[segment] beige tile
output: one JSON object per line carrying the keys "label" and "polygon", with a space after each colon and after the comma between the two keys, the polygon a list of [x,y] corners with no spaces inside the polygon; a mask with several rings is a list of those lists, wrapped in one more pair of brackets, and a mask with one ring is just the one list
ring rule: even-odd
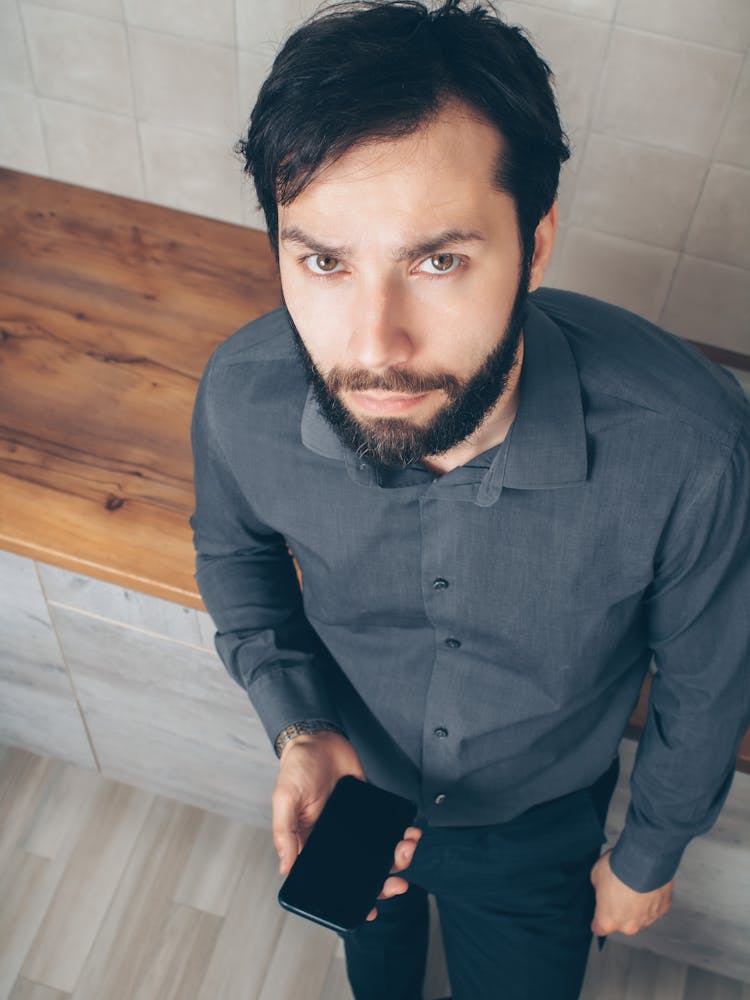
{"label": "beige tile", "polygon": [[190,130],[201,134],[220,137],[229,143],[237,128],[237,98],[236,59],[233,51],[225,46],[210,45],[132,27],[129,32],[134,89],[138,119],[142,121]]}
{"label": "beige tile", "polygon": [[123,196],[138,198],[143,196],[143,182],[135,121],[130,117],[115,115],[71,104],[42,98],[39,102],[43,129],[50,162],[50,172],[55,179],[98,189]]}
{"label": "beige tile", "polygon": [[232,150],[234,137],[225,139],[198,135],[159,125],[139,124],[139,130],[143,152],[147,199],[156,203],[238,224],[243,224],[243,209],[241,195],[241,165]]}
{"label": "beige tile", "polygon": [[241,997],[259,998],[284,919],[284,912],[275,900],[282,881],[277,871],[278,861],[269,832],[249,829],[247,861],[237,877],[236,890],[222,927],[200,991],[194,1000],[236,1000]]}
{"label": "beige tile", "polygon": [[750,168],[750,55],[745,60],[742,72],[735,91],[729,113],[723,128],[715,154],[717,160]]}
{"label": "beige tile", "polygon": [[33,983],[21,977],[16,981],[14,989],[7,1000],[66,1000],[70,997],[69,993],[57,990],[38,983]]}
{"label": "beige tile", "polygon": [[600,95],[593,122],[596,130],[706,157],[711,154],[740,68],[741,55],[617,27],[614,33]]}
{"label": "beige tile", "polygon": [[320,994],[319,1000],[353,1000],[353,995],[347,979],[345,960],[337,954],[334,954],[329,967],[326,979]]}
{"label": "beige tile", "polygon": [[134,999],[139,986],[150,973],[156,956],[160,953],[165,931],[170,919],[174,891],[195,840],[200,820],[200,811],[163,799],[156,799],[153,804],[99,931],[95,948],[91,950],[75,989],[75,1000],[101,1000],[106,997]]}
{"label": "beige tile", "polygon": [[161,0],[157,4],[151,0],[123,0],[125,17],[128,24],[174,35],[197,39],[204,42],[235,46],[234,0],[213,0],[209,5],[202,0]]}
{"label": "beige tile", "polygon": [[687,974],[684,1000],[742,1000],[743,990],[743,984],[725,977],[709,973],[700,969],[690,968]]}
{"label": "beige tile", "polygon": [[145,969],[135,991],[132,995],[132,1000],[183,1000],[197,996],[202,982],[222,924],[221,919],[210,914],[199,912],[188,907],[175,905],[170,908],[154,949],[149,966]]}
{"label": "beige tile", "polygon": [[555,276],[558,286],[596,297],[631,310],[651,320],[657,318],[666,299],[677,256],[675,252],[578,228],[572,226],[567,232],[559,265]]}
{"label": "beige tile", "polygon": [[175,902],[222,917],[226,916],[236,889],[238,871],[242,869],[251,852],[252,846],[247,824],[206,812],[202,818],[195,843],[184,869],[174,895]]}
{"label": "beige tile", "polygon": [[[18,845],[29,853],[52,860],[59,858],[75,832],[80,829],[83,817],[88,817],[90,805],[95,794],[102,784],[102,778],[96,771],[83,769],[77,766],[55,761],[45,782],[43,793],[29,817],[24,835]],[[32,757],[33,761],[45,758]]]}
{"label": "beige tile", "polygon": [[0,634],[4,638],[0,647],[0,677],[47,691],[68,696],[72,694],[60,650],[33,561],[11,553],[0,551]]}
{"label": "beige tile", "polygon": [[122,588],[113,584],[80,575],[58,567],[37,563],[37,569],[48,601],[89,612],[101,617],[173,639],[212,650],[214,630],[206,613],[183,607],[172,602]]}
{"label": "beige tile", "polygon": [[629,974],[623,1000],[643,1000],[648,997],[653,997],[659,1000],[683,1000],[688,967],[683,963],[678,963],[660,956],[655,955],[645,950],[639,950],[636,957],[634,954]]}
{"label": "beige tile", "polygon": [[669,248],[682,248],[708,166],[702,158],[593,133],[586,147],[585,156],[579,172],[575,198],[570,215],[571,222],[580,226]]}
{"label": "beige tile", "polygon": [[122,13],[121,0],[33,0],[36,4],[61,10],[117,20],[122,20]]}
{"label": "beige tile", "polygon": [[257,1000],[277,1000],[280,996],[287,1000],[308,1000],[319,995],[327,976],[329,966],[338,940],[335,933],[300,917],[288,914],[284,921],[262,989]]}
{"label": "beige tile", "polygon": [[[616,6],[616,0],[523,0],[527,5],[553,8],[567,13],[607,20],[611,20]],[[506,4],[500,2],[499,7],[502,14]]]}
{"label": "beige tile", "polygon": [[[245,692],[229,675],[216,654],[165,638],[118,625],[69,608],[52,604],[51,608],[56,628],[72,675],[84,703],[87,690],[95,691],[96,685],[109,685],[115,698],[126,694],[131,687],[139,689],[152,698],[155,710],[159,699],[173,695],[201,706],[213,707],[238,720],[254,716]],[[257,725],[235,733],[234,747],[256,746]],[[107,650],[106,658],[102,656],[102,650]]]}
{"label": "beige tile", "polygon": [[0,742],[22,747],[35,753],[53,756],[85,768],[95,769],[96,765],[78,707],[72,695],[35,688],[29,684],[18,683],[0,678]]}
{"label": "beige tile", "polygon": [[22,848],[35,814],[48,792],[49,785],[63,766],[50,758],[35,755],[18,748],[4,746],[0,769],[0,815],[2,819],[0,826],[0,878],[7,868],[9,855]]}
{"label": "beige tile", "polygon": [[49,170],[37,104],[37,98],[30,94],[0,92],[0,120],[3,124],[0,130],[0,164],[9,168],[44,176],[49,175]]}
{"label": "beige tile", "polygon": [[689,253],[741,267],[750,268],[750,170],[722,164],[714,164],[710,170],[690,228],[686,248]]}
{"label": "beige tile", "polygon": [[750,350],[750,332],[747,319],[750,314],[750,271],[689,256],[684,256],[680,260],[672,289],[661,319],[664,328],[687,338],[746,353]]}
{"label": "beige tile", "polygon": [[152,795],[123,784],[109,781],[100,784],[89,804],[86,827],[78,838],[22,969],[23,977],[69,992],[73,991],[128,863],[137,839],[143,828],[153,801]]}
{"label": "beige tile", "polygon": [[711,0],[710,4],[702,0],[662,0],[656,3],[651,0],[621,0],[615,19],[625,25],[688,40],[742,51],[750,41],[750,5],[744,0]]}
{"label": "beige tile", "polygon": [[24,3],[22,11],[36,89],[41,95],[60,100],[65,100],[116,113],[132,113],[131,85],[124,26],[117,22]]}
{"label": "beige tile", "polygon": [[634,956],[633,950],[625,947],[616,940],[609,938],[602,952],[598,951],[597,943],[593,941],[590,953],[580,1000],[620,1000],[624,997]]}
{"label": "beige tile", "polygon": [[6,0],[0,4],[0,89],[14,91],[29,91],[33,89],[33,84],[27,54],[22,24],[17,3]]}
{"label": "beige tile", "polygon": [[603,22],[563,14],[540,7],[530,7],[512,1],[502,6],[507,20],[527,28],[537,49],[550,66],[555,76],[555,87],[564,128],[569,129],[588,124],[593,99],[604,60],[610,26]]}
{"label": "beige tile", "polygon": [[242,0],[236,0],[237,40],[240,49],[251,50],[262,49],[267,52],[274,52],[291,32],[320,5],[318,0],[254,0],[253,4]]}
{"label": "beige tile", "polygon": [[59,876],[59,871],[53,862],[16,850],[7,860],[0,877],[0,898],[3,902],[0,911],[0,997],[8,997],[17,979],[26,954],[32,942],[43,917]]}

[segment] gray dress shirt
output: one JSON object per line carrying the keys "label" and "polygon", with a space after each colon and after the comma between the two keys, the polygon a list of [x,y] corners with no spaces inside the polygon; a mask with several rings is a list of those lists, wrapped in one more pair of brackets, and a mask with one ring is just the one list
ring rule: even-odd
{"label": "gray dress shirt", "polygon": [[[344,448],[311,399],[284,311],[278,310],[245,327],[219,347],[204,371],[194,413],[196,581],[217,629],[217,648],[229,672],[247,691],[272,741],[290,722],[320,720],[340,726],[352,741],[371,781],[418,801],[423,821],[437,826],[502,823],[536,804],[590,784],[611,764],[652,658],[656,668],[647,724],[640,741],[626,826],[612,854],[613,871],[630,886],[644,892],[670,880],[690,839],[712,825],[729,790],[736,754],[750,716],[750,405],[733,377],[675,338],[630,313],[572,293],[544,290],[530,297],[518,414],[504,443],[439,478],[420,465],[398,470],[372,464]],[[304,588],[301,594],[288,548],[300,565]]]}

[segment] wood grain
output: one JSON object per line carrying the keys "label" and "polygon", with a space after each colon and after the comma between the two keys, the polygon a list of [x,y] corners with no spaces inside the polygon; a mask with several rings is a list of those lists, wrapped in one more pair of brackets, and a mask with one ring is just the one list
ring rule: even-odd
{"label": "wood grain", "polygon": [[193,578],[193,553],[188,519],[193,503],[189,425],[196,385],[211,351],[238,327],[275,307],[279,301],[276,268],[264,233],[12,171],[0,169],[0,380],[0,544],[9,550],[196,607],[202,607]]}

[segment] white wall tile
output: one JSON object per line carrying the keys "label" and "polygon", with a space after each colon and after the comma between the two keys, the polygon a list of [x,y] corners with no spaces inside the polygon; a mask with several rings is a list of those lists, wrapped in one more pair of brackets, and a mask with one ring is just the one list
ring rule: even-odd
{"label": "white wall tile", "polygon": [[562,14],[539,7],[528,7],[516,1],[504,4],[503,10],[509,23],[519,24],[528,29],[534,44],[555,75],[555,86],[563,124],[568,129],[587,124],[604,59],[610,29],[607,23]]}
{"label": "white wall tile", "polygon": [[679,335],[743,353],[750,353],[750,271],[685,255],[680,261],[672,288],[660,322],[665,328]]}
{"label": "white wall tile", "polygon": [[118,20],[122,20],[122,13],[121,0],[32,0],[37,5],[100,17]]}
{"label": "white wall tile", "polygon": [[241,127],[246,128],[260,88],[271,69],[273,58],[267,53],[242,51],[238,51],[238,76],[240,117]]}
{"label": "white wall tile", "polygon": [[206,42],[233,46],[235,42],[235,23],[234,0],[213,0],[209,3],[201,0],[123,0],[126,22],[135,26],[149,28],[170,34],[194,38]]}
{"label": "white wall tile", "polygon": [[149,595],[125,589],[114,584],[80,575],[58,567],[37,563],[37,569],[49,602],[75,608],[106,619],[192,645],[213,649],[213,629],[209,635],[205,620],[210,621],[207,614]]}
{"label": "white wall tile", "polygon": [[689,226],[708,165],[706,160],[691,155],[635,143],[600,134],[592,134],[587,145],[583,163],[580,167],[575,199],[571,212],[571,221],[581,226],[670,248],[681,248]]}
{"label": "white wall tile", "polygon": [[236,65],[235,53],[230,48],[203,44],[141,29],[129,29],[130,47],[137,115],[140,120],[154,122],[229,139],[238,129]]}
{"label": "white wall tile", "polygon": [[43,96],[69,101],[117,113],[127,113],[133,110],[124,26],[116,22],[23,3],[22,11],[36,88]]}
{"label": "white wall tile", "polygon": [[722,164],[714,164],[711,168],[689,232],[686,248],[689,253],[750,269],[750,170]]}
{"label": "white wall tile", "polygon": [[22,25],[17,0],[1,0],[0,5],[0,89],[26,91],[32,88],[32,79],[28,61]]}
{"label": "white wall tile", "polygon": [[320,0],[236,0],[237,43],[241,49],[270,52],[274,52],[292,31],[296,28],[320,6]]}
{"label": "white wall tile", "polygon": [[615,19],[622,24],[692,41],[743,51],[750,41],[750,4],[745,0],[655,0],[621,0]]}
{"label": "white wall tile", "polygon": [[653,321],[657,319],[666,299],[677,256],[675,252],[577,228],[572,226],[566,234],[563,250],[555,277],[558,286],[596,297],[631,310]]}
{"label": "white wall tile", "polygon": [[39,102],[42,122],[52,175],[57,179],[135,198],[143,197],[144,189],[135,121],[130,117],[114,115],[58,101],[41,98]]}
{"label": "white wall tile", "polygon": [[46,176],[49,172],[36,98],[30,94],[0,92],[0,160],[0,164],[9,168]]}
{"label": "white wall tile", "polygon": [[146,197],[156,203],[239,224],[243,224],[243,207],[241,197],[241,164],[232,151],[231,144],[216,138],[204,136],[158,125],[139,124],[139,131],[144,162]]}
{"label": "white wall tile", "polygon": [[614,32],[600,99],[593,122],[595,129],[677,150],[708,157],[712,152],[740,68],[741,58],[738,54],[629,30],[617,27]]}
{"label": "white wall tile", "polygon": [[718,160],[750,168],[750,55],[745,60],[743,68],[715,154]]}
{"label": "white wall tile", "polygon": [[[522,0],[526,5],[553,8],[567,13],[607,20],[611,20],[616,6],[616,0]],[[502,14],[506,5],[502,3],[498,6]]]}

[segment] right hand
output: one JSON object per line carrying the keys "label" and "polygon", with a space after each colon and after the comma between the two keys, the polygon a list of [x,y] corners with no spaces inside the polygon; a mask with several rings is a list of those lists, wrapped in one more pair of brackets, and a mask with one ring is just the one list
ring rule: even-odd
{"label": "right hand", "polygon": [[287,744],[281,753],[279,774],[272,797],[272,819],[273,841],[279,857],[279,871],[282,876],[288,874],[322,809],[338,780],[346,774],[365,781],[365,775],[357,754],[349,740],[334,731],[322,731],[317,733],[298,736]]}

